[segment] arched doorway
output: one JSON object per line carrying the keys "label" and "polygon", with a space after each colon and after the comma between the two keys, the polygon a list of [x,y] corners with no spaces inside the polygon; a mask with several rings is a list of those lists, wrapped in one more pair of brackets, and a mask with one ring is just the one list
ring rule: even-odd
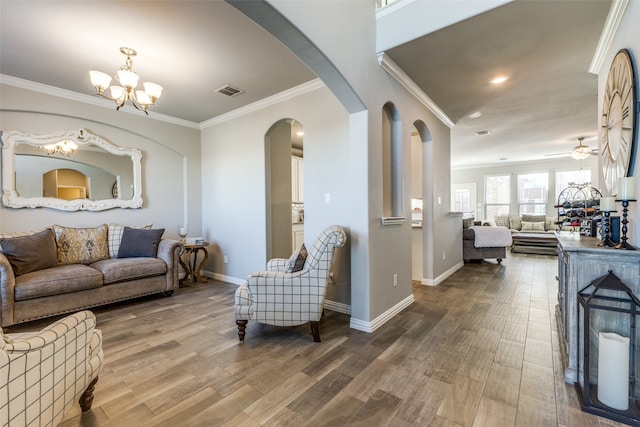
{"label": "arched doorway", "polygon": [[267,260],[274,258],[285,258],[289,257],[296,245],[304,240],[304,207],[303,128],[301,123],[294,119],[287,118],[278,121],[272,125],[265,135],[266,210],[267,214],[266,225]]}

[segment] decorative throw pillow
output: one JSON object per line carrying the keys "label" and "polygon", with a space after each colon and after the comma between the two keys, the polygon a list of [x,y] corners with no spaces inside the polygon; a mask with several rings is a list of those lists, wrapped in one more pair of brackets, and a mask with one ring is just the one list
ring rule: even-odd
{"label": "decorative throw pillow", "polygon": [[521,230],[522,228],[522,220],[519,216],[513,215],[509,215],[509,228],[515,230]]}
{"label": "decorative throw pillow", "polygon": [[522,231],[545,231],[545,223],[544,221],[538,222],[532,222],[522,221]]}
{"label": "decorative throw pillow", "polygon": [[[45,230],[49,230],[51,228],[47,227],[46,228],[42,228],[37,230],[30,231],[16,232],[4,233],[0,234],[0,239],[7,238],[19,237],[24,236],[30,236],[41,232]],[[2,252],[2,248],[0,244],[0,253]]]}
{"label": "decorative throw pillow", "polygon": [[557,228],[557,224],[555,223],[559,220],[558,219],[557,217],[546,217],[545,222],[545,231],[549,230],[553,230]]}
{"label": "decorative throw pillow", "polygon": [[46,229],[38,233],[30,235],[8,238],[0,238],[0,245],[11,266],[15,276],[16,276],[43,269],[57,266],[57,253],[56,244],[53,233],[51,229]]}
{"label": "decorative throw pillow", "polygon": [[118,253],[118,258],[147,257],[156,257],[159,244],[165,229],[136,229],[128,227],[125,227],[123,233],[121,242]]}
{"label": "decorative throw pillow", "polygon": [[[108,234],[109,256],[111,258],[117,258],[125,226],[116,224],[108,224]],[[149,224],[137,227],[131,227],[138,229],[151,229],[154,224]]]}
{"label": "decorative throw pillow", "polygon": [[109,258],[108,245],[108,226],[106,224],[93,228],[71,228],[55,225],[53,227],[56,236],[57,248],[57,256],[59,264],[89,264],[101,260]]}
{"label": "decorative throw pillow", "polygon": [[503,226],[509,228],[509,215],[496,215],[494,218],[494,220],[497,226]]}
{"label": "decorative throw pillow", "polygon": [[301,271],[304,267],[308,253],[304,244],[304,242],[292,255],[289,259],[288,263],[288,267],[286,271],[288,273],[296,272]]}

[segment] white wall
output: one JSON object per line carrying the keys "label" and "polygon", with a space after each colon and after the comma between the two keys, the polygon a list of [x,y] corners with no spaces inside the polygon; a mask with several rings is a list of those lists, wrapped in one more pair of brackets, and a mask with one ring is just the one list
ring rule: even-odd
{"label": "white wall", "polygon": [[571,158],[557,159],[537,162],[517,163],[506,165],[452,170],[452,184],[476,183],[477,195],[477,202],[483,206],[477,207],[477,219],[487,219],[484,215],[484,183],[485,176],[506,175],[511,175],[511,200],[510,213],[518,213],[517,192],[517,174],[547,172],[549,177],[548,186],[547,216],[557,215],[557,209],[553,207],[556,203],[555,188],[555,172],[571,170],[591,170],[591,185],[599,190],[598,179],[598,163],[597,156],[593,156],[585,160],[579,161]]}
{"label": "white wall", "polygon": [[177,225],[187,222],[193,234],[200,234],[201,215],[200,202],[200,130],[162,122],[148,117],[102,107],[2,84],[0,88],[1,107],[0,112],[0,130],[15,130],[37,134],[47,134],[62,130],[84,128],[100,136],[117,146],[138,148],[142,150],[142,185],[143,205],[142,209],[114,209],[98,212],[65,212],[45,208],[27,209],[16,209],[0,207],[0,233],[31,230],[55,224],[73,227],[91,227],[106,223],[118,223],[128,225],[153,223],[155,228],[166,228],[165,237],[177,238]]}
{"label": "white wall", "polygon": [[[601,120],[602,102],[605,85],[613,58],[620,49],[627,49],[630,53],[634,67],[635,77],[636,99],[640,102],[640,27],[640,1],[630,1],[620,25],[611,45],[604,59],[602,67],[598,75],[598,115],[594,120],[599,124]],[[640,220],[640,208],[637,202],[632,202],[629,207],[628,226],[629,243],[637,247],[640,247],[640,228],[637,224]],[[635,199],[640,200],[640,113],[636,118],[636,141],[635,166],[630,175],[636,177],[635,194]],[[600,142],[602,139],[602,133],[598,125]],[[600,175],[602,179],[601,164],[600,165]]]}

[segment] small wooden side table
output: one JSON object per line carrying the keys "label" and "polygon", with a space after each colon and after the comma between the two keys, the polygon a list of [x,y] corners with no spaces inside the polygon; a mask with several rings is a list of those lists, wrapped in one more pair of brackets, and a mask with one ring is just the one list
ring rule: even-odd
{"label": "small wooden side table", "polygon": [[[201,244],[184,244],[184,251],[179,258],[180,264],[185,271],[185,275],[181,281],[181,283],[192,283],[197,282],[206,283],[208,282],[208,278],[202,275],[201,272],[202,267],[206,262],[208,258],[208,252],[206,248],[209,244],[207,241]],[[198,258],[198,252],[203,252],[203,257],[199,264],[196,266]],[[186,257],[186,261],[183,259],[183,255]]]}

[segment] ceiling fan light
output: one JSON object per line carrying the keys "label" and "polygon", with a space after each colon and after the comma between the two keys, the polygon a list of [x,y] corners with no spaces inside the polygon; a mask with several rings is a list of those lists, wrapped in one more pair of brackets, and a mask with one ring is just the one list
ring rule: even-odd
{"label": "ceiling fan light", "polygon": [[107,74],[103,72],[93,70],[89,71],[91,83],[95,87],[101,92],[108,87],[112,79],[112,77]]}
{"label": "ceiling fan light", "polygon": [[574,149],[571,154],[571,157],[577,160],[582,160],[587,158],[591,155],[587,152],[584,152],[580,150],[576,150]]}
{"label": "ceiling fan light", "polygon": [[163,88],[163,87],[155,83],[151,82],[144,82],[143,84],[145,92],[152,98],[150,99],[158,99],[161,95]]}
{"label": "ceiling fan light", "polygon": [[139,77],[136,73],[131,70],[124,69],[120,69],[117,73],[119,82],[125,87],[129,89],[136,87],[138,82]]}

